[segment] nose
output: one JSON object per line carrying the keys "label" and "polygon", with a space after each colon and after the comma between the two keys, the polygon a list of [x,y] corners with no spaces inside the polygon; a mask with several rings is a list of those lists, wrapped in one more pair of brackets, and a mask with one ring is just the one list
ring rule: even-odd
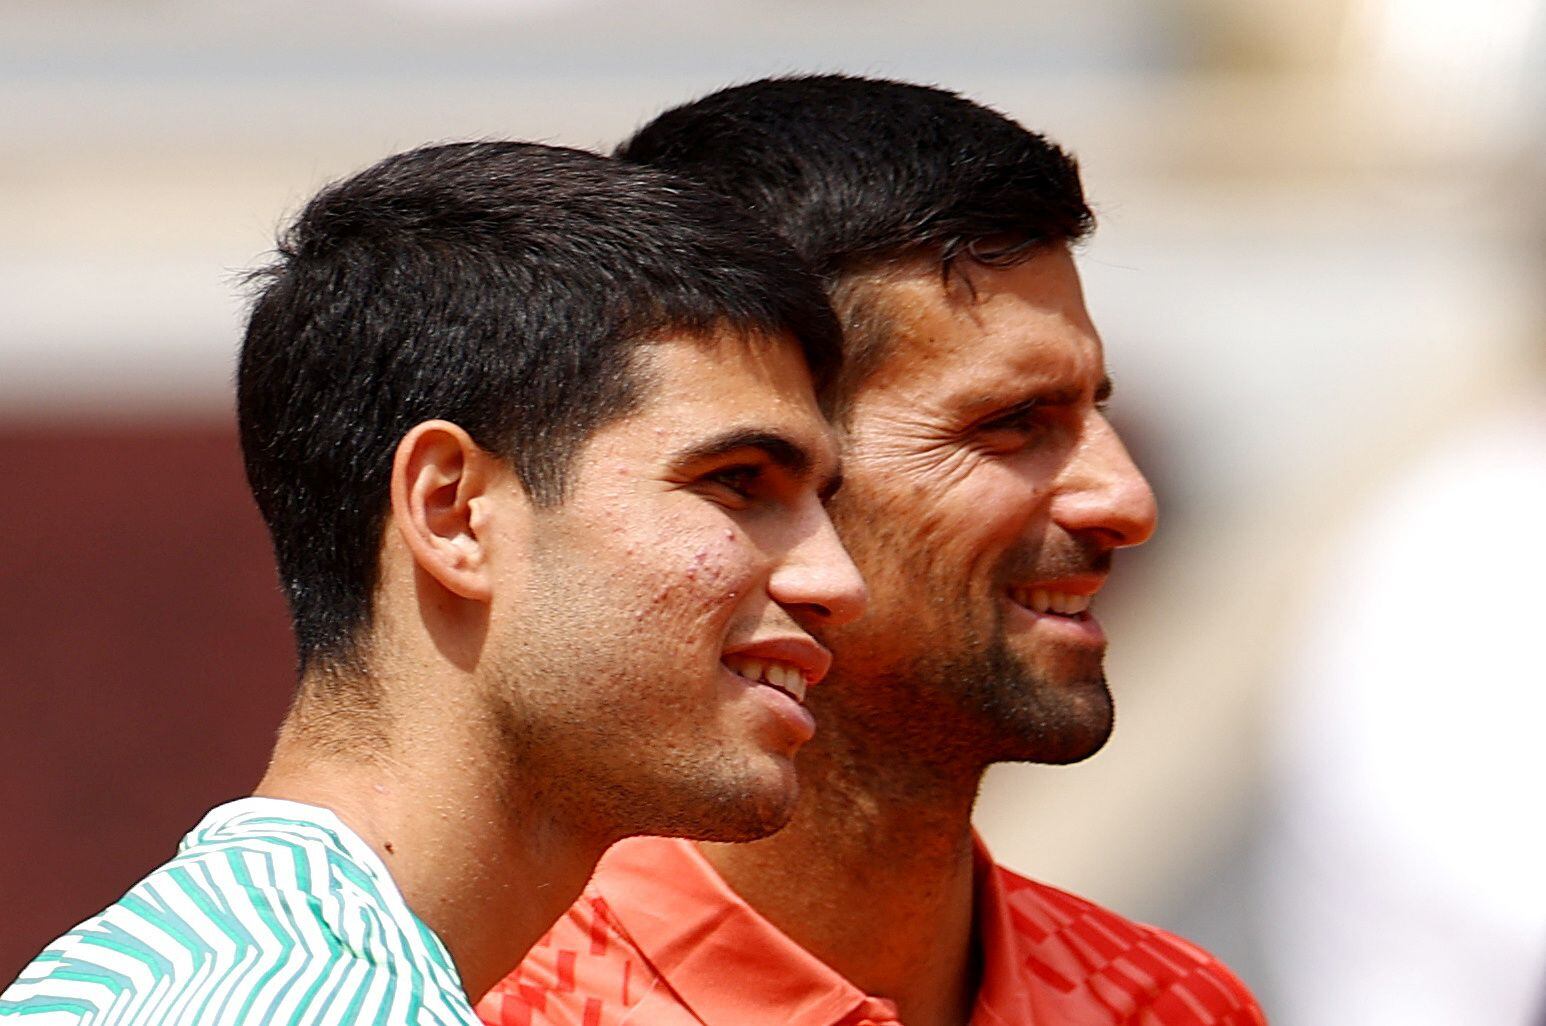
{"label": "nose", "polygon": [[798,536],[770,575],[768,587],[770,597],[801,620],[812,619],[818,624],[835,626],[852,622],[862,614],[867,603],[867,589],[862,577],[840,541],[824,508],[813,498],[804,513]]}
{"label": "nose", "polygon": [[1157,507],[1154,493],[1114,429],[1099,413],[1093,415],[1078,449],[1063,471],[1053,506],[1053,518],[1069,532],[1101,535],[1112,548],[1140,545],[1152,536],[1157,522]]}

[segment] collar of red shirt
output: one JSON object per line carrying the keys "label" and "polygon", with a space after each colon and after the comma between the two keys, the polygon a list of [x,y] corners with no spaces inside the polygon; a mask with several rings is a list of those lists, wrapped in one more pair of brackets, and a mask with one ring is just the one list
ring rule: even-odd
{"label": "collar of red shirt", "polygon": [[[641,838],[617,844],[605,857],[593,883],[616,918],[663,979],[698,1018],[706,1022],[745,1022],[748,1009],[756,1009],[761,1020],[783,1026],[821,1026],[896,1023],[896,1008],[891,1000],[869,996],[770,924],[727,885],[692,843],[676,839]],[[1015,982],[1022,973],[1002,873],[992,862],[979,840],[975,842],[976,922],[984,958],[984,974],[972,1020],[979,1026],[1033,1021],[1029,994]]]}

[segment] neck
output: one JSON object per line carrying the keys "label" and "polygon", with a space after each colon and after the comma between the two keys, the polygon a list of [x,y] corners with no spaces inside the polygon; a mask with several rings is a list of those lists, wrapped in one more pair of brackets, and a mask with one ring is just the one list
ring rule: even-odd
{"label": "neck", "polygon": [[800,755],[801,798],[791,824],[765,841],[739,845],[702,845],[706,856],[735,890],[780,930],[868,994],[893,1000],[908,1026],[963,1026],[969,1021],[980,974],[973,938],[973,856],[970,814],[981,772],[939,773],[908,766],[892,752],[859,753],[828,730]]}
{"label": "neck", "polygon": [[515,966],[581,892],[607,842],[559,821],[553,809],[542,809],[519,785],[491,768],[507,765],[510,753],[490,752],[465,725],[416,723],[409,729],[387,717],[375,717],[381,739],[363,755],[320,740],[308,729],[302,702],[287,720],[270,765],[254,794],[317,805],[331,810],[381,857],[411,910],[442,940],[451,955],[470,1001],[475,1001]]}

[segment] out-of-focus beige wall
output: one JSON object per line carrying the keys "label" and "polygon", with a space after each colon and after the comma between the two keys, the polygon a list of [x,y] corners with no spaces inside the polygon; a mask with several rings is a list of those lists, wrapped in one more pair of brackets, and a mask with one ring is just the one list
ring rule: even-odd
{"label": "out-of-focus beige wall", "polygon": [[[1119,560],[1106,607],[1120,726],[1106,752],[1076,768],[1003,767],[988,779],[980,827],[1004,861],[1137,914],[1179,924],[1252,971],[1229,907],[1229,880],[1251,834],[1262,766],[1258,751],[1289,611],[1303,598],[1301,573],[1363,496],[1413,452],[1536,374],[1542,334],[1543,6],[1538,0],[1487,0],[1457,13],[1425,0],[1323,0],[1279,5],[1233,0],[1092,0],[1076,5],[906,0],[627,3],[596,0],[355,0],[337,5],[111,2],[0,6],[0,430],[128,429],[145,422],[224,431],[242,304],[236,273],[262,260],[276,227],[318,186],[395,150],[430,140],[500,136],[606,148],[661,109],[726,83],[777,73],[840,70],[940,83],[998,107],[1076,151],[1102,226],[1080,258],[1119,393],[1113,414],[1159,488],[1163,517],[1156,542]],[[21,731],[21,681],[0,648],[0,722]],[[5,755],[4,774],[18,795],[45,769]],[[31,601],[7,574],[0,582],[0,616]],[[133,765],[76,785],[132,787]],[[0,880],[7,905],[35,887],[30,877]],[[26,481],[8,478],[7,501],[25,502]],[[33,698],[27,716],[52,715]]]}

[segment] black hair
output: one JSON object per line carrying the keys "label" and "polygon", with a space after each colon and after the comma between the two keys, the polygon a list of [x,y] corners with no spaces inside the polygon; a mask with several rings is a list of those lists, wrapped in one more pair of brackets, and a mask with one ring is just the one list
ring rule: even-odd
{"label": "black hair", "polygon": [[277,261],[251,276],[258,290],[242,348],[237,378],[238,422],[248,481],[270,532],[296,635],[301,670],[357,668],[358,642],[370,620],[395,447],[413,424],[440,417],[461,425],[481,447],[508,459],[534,502],[548,507],[562,502],[572,458],[596,429],[638,407],[645,387],[632,366],[638,346],[672,335],[704,340],[731,333],[749,342],[793,336],[820,387],[840,361],[839,328],[821,288],[786,247],[719,196],[674,176],[586,152],[525,143],[486,141],[425,147],[400,154],[320,191],[279,240]]}
{"label": "black hair", "polygon": [[852,287],[865,270],[916,255],[933,256],[945,274],[962,255],[987,264],[1013,264],[1049,244],[1077,242],[1094,229],[1094,217],[1085,200],[1075,159],[1053,143],[995,111],[943,89],[888,80],[826,75],[768,79],[731,87],[663,113],[618,147],[618,157],[687,175],[734,199],[777,230],[821,277],[836,301],[846,331],[847,359],[833,399],[840,408],[885,350],[886,318],[865,290]]}

